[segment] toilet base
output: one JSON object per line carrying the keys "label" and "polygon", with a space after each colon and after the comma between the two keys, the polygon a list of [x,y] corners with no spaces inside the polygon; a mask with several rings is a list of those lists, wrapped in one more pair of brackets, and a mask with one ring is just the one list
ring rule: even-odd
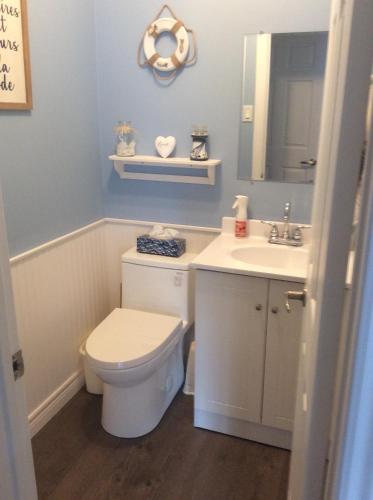
{"label": "toilet base", "polygon": [[104,383],[102,418],[102,425],[107,432],[118,437],[131,438],[141,436],[150,432],[156,427],[170,404],[183,383],[184,377],[182,337],[171,353],[164,359],[162,363],[149,377],[134,385],[123,387]]}

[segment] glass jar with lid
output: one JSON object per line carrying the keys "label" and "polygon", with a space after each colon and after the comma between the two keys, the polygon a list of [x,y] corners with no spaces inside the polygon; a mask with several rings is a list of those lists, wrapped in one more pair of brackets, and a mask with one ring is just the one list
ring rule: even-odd
{"label": "glass jar with lid", "polygon": [[191,160],[200,161],[204,161],[208,160],[208,131],[207,126],[203,125],[193,125],[192,132],[192,148],[190,158]]}
{"label": "glass jar with lid", "polygon": [[135,140],[135,131],[130,121],[125,122],[119,121],[117,125],[113,128],[116,135],[116,152],[118,156],[126,157],[127,156],[134,156],[135,154],[136,143]]}

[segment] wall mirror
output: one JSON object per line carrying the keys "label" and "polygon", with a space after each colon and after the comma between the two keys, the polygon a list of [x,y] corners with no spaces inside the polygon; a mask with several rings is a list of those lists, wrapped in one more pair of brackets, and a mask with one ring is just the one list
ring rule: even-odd
{"label": "wall mirror", "polygon": [[248,34],[244,36],[242,93],[240,119],[238,178],[245,180],[289,182],[294,183],[312,183],[317,169],[317,152],[328,36],[328,32],[303,32],[297,33]]}

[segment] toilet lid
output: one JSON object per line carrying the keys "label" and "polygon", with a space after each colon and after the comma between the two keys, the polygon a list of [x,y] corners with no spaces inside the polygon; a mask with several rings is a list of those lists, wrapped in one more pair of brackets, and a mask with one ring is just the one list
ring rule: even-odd
{"label": "toilet lid", "polygon": [[86,353],[91,360],[106,369],[121,369],[134,367],[144,363],[155,357],[179,332],[182,321],[176,317],[124,308],[116,308],[98,325],[88,338],[86,344]]}

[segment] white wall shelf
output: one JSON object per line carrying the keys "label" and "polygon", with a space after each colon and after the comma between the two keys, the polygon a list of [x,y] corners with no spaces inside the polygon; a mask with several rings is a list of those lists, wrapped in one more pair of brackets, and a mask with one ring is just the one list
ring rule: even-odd
{"label": "white wall shelf", "polygon": [[[215,185],[215,168],[221,164],[221,160],[211,159],[204,161],[196,161],[185,158],[178,157],[164,158],[153,156],[137,155],[130,157],[121,157],[116,155],[112,155],[108,158],[114,162],[114,167],[121,179],[144,180],[152,181],[169,182]],[[203,169],[206,170],[206,176],[188,175],[176,175],[164,173],[139,172],[127,171],[125,166],[149,166],[167,168],[167,167],[199,170]]]}

